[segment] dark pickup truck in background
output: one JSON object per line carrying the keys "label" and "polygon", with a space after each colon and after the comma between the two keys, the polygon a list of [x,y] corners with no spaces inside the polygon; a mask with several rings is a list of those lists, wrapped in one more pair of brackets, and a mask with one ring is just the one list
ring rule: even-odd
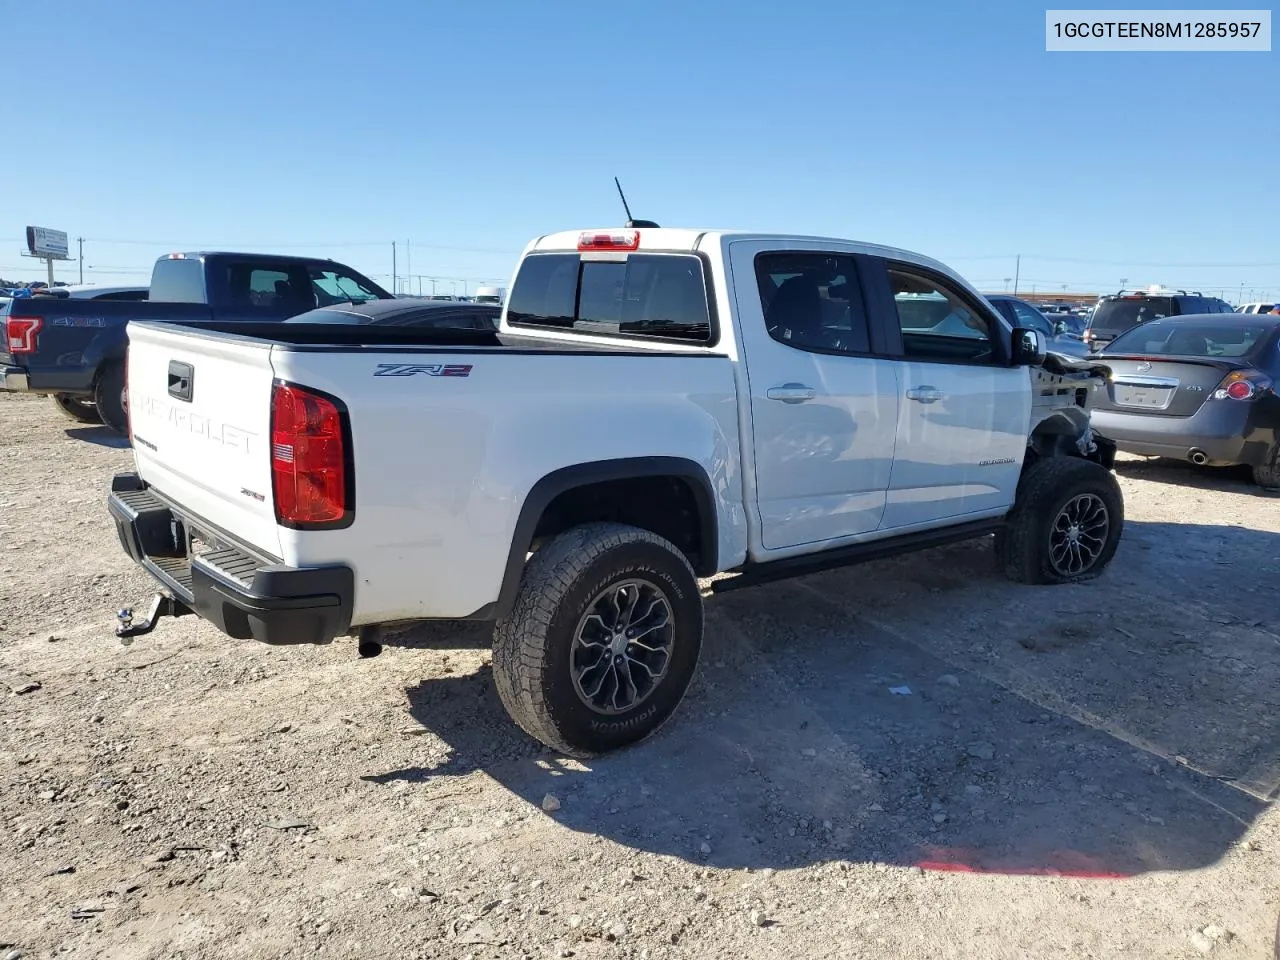
{"label": "dark pickup truck in background", "polygon": [[126,325],[133,320],[190,322],[194,320],[259,321],[283,320],[318,307],[393,298],[391,294],[351,268],[331,260],[286,256],[212,252],[172,254],[159,259],[153,268],[149,301],[131,302],[34,297],[12,300],[0,306],[0,390],[54,394],[62,411],[84,422],[93,416],[118,433],[127,431],[124,395],[124,359],[127,342]]}

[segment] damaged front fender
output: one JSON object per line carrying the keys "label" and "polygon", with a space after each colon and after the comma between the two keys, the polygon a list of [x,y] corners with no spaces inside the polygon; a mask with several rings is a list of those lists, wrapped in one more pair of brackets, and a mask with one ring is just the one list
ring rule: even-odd
{"label": "damaged front fender", "polygon": [[1050,352],[1041,366],[1031,369],[1033,398],[1028,438],[1029,453],[1035,458],[1059,455],[1077,456],[1092,460],[1110,468],[1114,462],[1115,444],[1093,432],[1090,421],[1091,400],[1095,390],[1104,389],[1111,372],[1104,364]]}

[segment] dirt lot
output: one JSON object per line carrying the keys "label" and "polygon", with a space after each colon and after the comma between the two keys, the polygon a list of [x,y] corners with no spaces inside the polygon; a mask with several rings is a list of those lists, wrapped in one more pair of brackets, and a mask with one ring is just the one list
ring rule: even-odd
{"label": "dirt lot", "polygon": [[229,640],[189,617],[123,648],[112,636],[114,608],[147,599],[151,586],[122,555],[103,507],[107,478],[131,464],[130,452],[103,431],[68,424],[47,400],[0,395],[0,777],[0,956],[113,958],[440,957],[797,958],[1270,957],[1280,903],[1280,819],[1272,804],[1280,784],[1280,499],[1259,494],[1238,475],[1129,461],[1120,465],[1129,523],[1112,571],[1088,586],[1020,588],[995,575],[988,545],[963,545],[710,599],[703,669],[678,717],[650,743],[591,763],[566,762],[530,741],[507,720],[492,689],[483,629],[441,624],[400,635],[381,658],[360,662],[349,639],[324,648],[274,649]]}

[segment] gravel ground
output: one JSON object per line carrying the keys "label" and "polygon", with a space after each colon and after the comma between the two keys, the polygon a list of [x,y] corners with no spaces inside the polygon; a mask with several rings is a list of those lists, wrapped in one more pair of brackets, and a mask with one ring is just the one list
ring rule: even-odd
{"label": "gravel ground", "polygon": [[349,639],[323,648],[275,649],[229,640],[193,618],[172,621],[125,649],[112,636],[114,608],[143,605],[152,587],[123,557],[102,503],[109,475],[131,465],[130,451],[102,430],[69,425],[46,399],[0,395],[0,777],[0,957],[219,958],[336,957],[899,958],[1271,957],[1280,902],[1280,818],[1271,805],[1280,787],[1280,500],[1256,492],[1239,474],[1128,460],[1119,465],[1129,522],[1113,569],[1088,586],[1016,587],[995,575],[989,546],[968,544],[711,598],[703,667],[684,707],[660,735],[637,748],[587,763],[566,761],[529,740],[508,721],[492,688],[485,630],[475,625],[430,625],[394,637],[381,658],[359,661]]}

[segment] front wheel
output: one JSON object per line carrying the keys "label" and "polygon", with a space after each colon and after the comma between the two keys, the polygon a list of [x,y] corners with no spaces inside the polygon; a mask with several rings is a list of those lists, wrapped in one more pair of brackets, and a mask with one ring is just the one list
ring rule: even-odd
{"label": "front wheel", "polygon": [[695,672],[703,636],[703,608],[696,580],[688,561],[673,544],[651,532],[617,523],[592,523],[563,532],[536,551],[528,565],[512,612],[495,626],[492,667],[499,696],[514,720],[530,735],[557,750],[573,756],[590,756],[634,743],[654,733],[677,709]]}
{"label": "front wheel", "polygon": [[113,363],[104,368],[99,375],[95,388],[94,400],[102,424],[119,434],[128,434],[128,425],[125,392],[125,373],[122,363]]}
{"label": "front wheel", "polygon": [[53,394],[54,403],[64,415],[75,422],[96,424],[101,422],[95,405],[91,399],[67,394]]}
{"label": "front wheel", "polygon": [[1078,582],[1096,577],[1106,568],[1115,554],[1123,527],[1123,499],[1117,481],[1110,471],[1094,462],[1074,457],[1049,457],[1030,467],[1019,483],[1016,501],[996,542],[997,557],[1007,577],[1018,582],[1036,584]]}

